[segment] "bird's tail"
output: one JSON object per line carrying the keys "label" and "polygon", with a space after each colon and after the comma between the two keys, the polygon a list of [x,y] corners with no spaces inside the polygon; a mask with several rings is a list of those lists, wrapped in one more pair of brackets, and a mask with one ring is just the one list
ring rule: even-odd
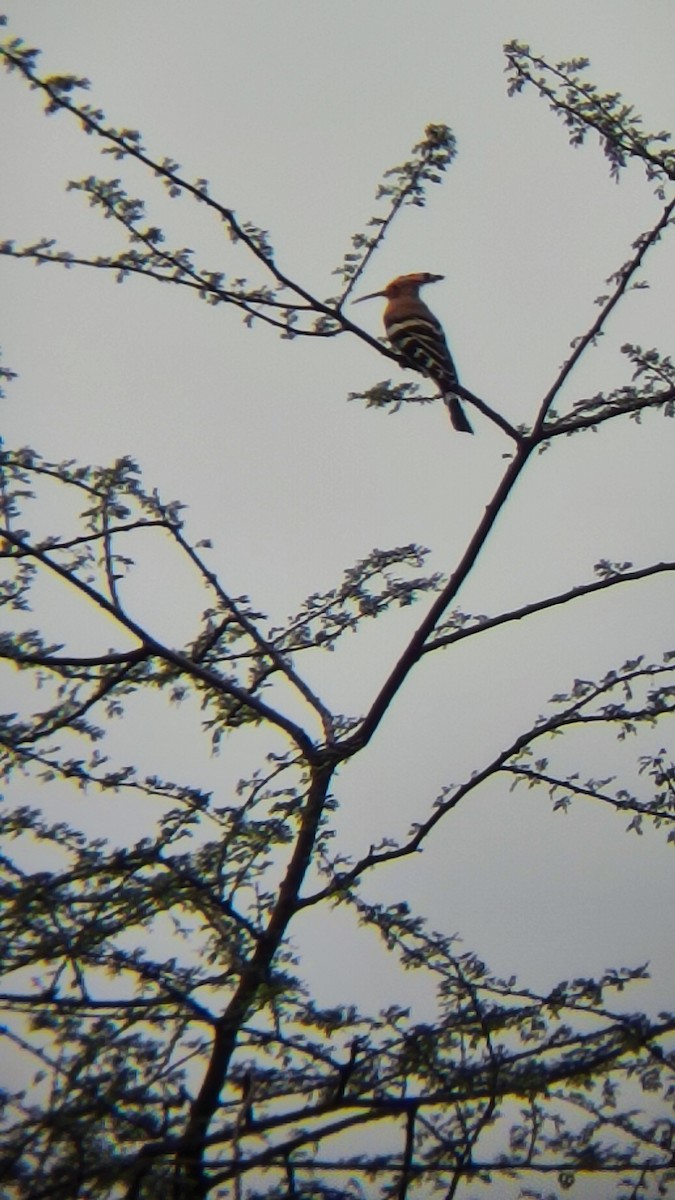
{"label": "bird's tail", "polygon": [[458,397],[452,393],[446,393],[443,398],[449,413],[452,424],[455,430],[473,434],[474,431],[461,405]]}

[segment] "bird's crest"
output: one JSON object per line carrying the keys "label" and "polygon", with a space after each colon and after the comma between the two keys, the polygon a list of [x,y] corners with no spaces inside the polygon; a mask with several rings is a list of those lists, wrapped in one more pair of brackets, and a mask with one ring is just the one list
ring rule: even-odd
{"label": "bird's crest", "polygon": [[427,284],[443,280],[444,276],[427,272],[420,272],[399,276],[392,280],[381,290],[359,298],[355,303],[361,302],[365,300],[382,296],[388,299],[403,295],[417,295],[419,288]]}

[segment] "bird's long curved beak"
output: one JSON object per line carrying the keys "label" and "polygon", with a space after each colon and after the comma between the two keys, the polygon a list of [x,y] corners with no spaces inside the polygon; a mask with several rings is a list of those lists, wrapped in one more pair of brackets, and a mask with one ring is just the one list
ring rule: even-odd
{"label": "bird's long curved beak", "polygon": [[354,300],[353,303],[358,303],[374,298],[381,297],[385,295],[384,291],[378,291],[373,293],[362,296]]}

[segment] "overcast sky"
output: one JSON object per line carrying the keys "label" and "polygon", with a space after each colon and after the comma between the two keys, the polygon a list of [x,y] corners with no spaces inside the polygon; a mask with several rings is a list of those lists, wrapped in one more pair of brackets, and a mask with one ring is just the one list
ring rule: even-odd
{"label": "overcast sky", "polygon": [[[429,122],[446,122],[458,137],[459,157],[424,209],[407,209],[372,264],[362,290],[375,291],[396,274],[425,269],[448,277],[428,297],[446,328],[463,382],[516,423],[529,421],[575,338],[593,321],[606,277],[628,258],[633,240],[657,221],[661,205],[637,164],[615,185],[593,137],[582,150],[570,150],[563,126],[533,94],[507,101],[502,43],[517,37],[553,61],[583,54],[591,59],[590,79],[634,103],[649,130],[674,127],[675,8],[670,0],[573,2],[425,0],[239,2],[24,0],[6,5],[11,31],[43,49],[42,72],[87,75],[91,99],[114,125],[140,129],[151,156],[174,158],[188,179],[208,178],[212,195],[270,232],[280,268],[318,295],[329,296],[350,236],[380,211],[372,198],[384,170],[403,161]],[[266,326],[248,330],[228,307],[208,308],[183,291],[136,279],[118,287],[104,272],[42,268],[4,259],[3,264],[3,363],[20,373],[2,410],[7,445],[31,444],[49,458],[103,463],[127,453],[139,460],[148,486],[188,503],[188,532],[214,541],[211,561],[231,593],[246,592],[276,623],[371,550],[414,542],[430,548],[430,567],[449,574],[504,470],[505,438],[476,414],[476,438],[453,436],[441,405],[414,406],[392,417],[345,402],[347,394],[401,373],[357,339],[282,341]],[[589,803],[552,816],[546,796],[491,787],[444,823],[424,855],[391,871],[369,894],[411,900],[441,929],[454,930],[495,969],[533,986],[650,958],[659,986],[636,991],[630,1006],[664,1003],[672,976],[672,869],[662,835],[624,835],[626,820]],[[415,672],[368,752],[338,778],[339,837],[353,853],[423,817],[443,785],[465,779],[578,676],[596,676],[636,654],[674,648],[671,582],[660,579],[428,658]],[[466,612],[492,613],[589,579],[599,558],[642,564],[673,556],[673,426],[656,416],[559,444],[530,465],[458,602]],[[77,254],[120,250],[119,234],[64,184],[90,174],[122,176],[175,245],[193,247],[199,265],[236,275],[250,271],[213,217],[185,199],[172,202],[133,164],[116,164],[64,114],[44,119],[40,99],[15,76],[2,76],[4,177],[0,237],[29,243],[46,234]],[[626,340],[672,353],[673,232],[647,263],[651,291],[633,291],[563,393],[567,404],[630,379],[619,348]],[[424,610],[416,605],[308,666],[312,683],[340,712],[364,712]],[[193,635],[204,598],[159,545],[136,545],[142,565],[126,593],[132,613],[175,643]],[[261,744],[245,734],[214,763],[182,731],[196,728],[195,715],[163,712],[143,741],[149,767],[223,789],[253,766]],[[45,591],[47,633],[87,651],[106,649],[112,634]],[[581,752],[581,774],[623,772],[635,784],[634,755],[607,738]],[[331,911],[331,939],[306,930],[310,974],[336,1000],[331,944],[346,918]],[[373,946],[363,934],[352,959],[368,1000],[389,1003],[390,977],[369,972]],[[376,301],[353,312],[370,332],[379,335],[381,307]],[[139,725],[118,734],[121,754],[135,754]],[[40,533],[55,528],[52,507],[35,515]],[[640,748],[655,750],[669,731],[660,730]]]}

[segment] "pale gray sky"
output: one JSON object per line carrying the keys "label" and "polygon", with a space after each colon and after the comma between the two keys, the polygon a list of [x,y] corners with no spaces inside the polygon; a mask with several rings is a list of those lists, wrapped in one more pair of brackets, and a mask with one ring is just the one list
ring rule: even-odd
{"label": "pale gray sky", "polygon": [[[670,0],[570,2],[425,0],[230,2],[24,0],[6,5],[12,31],[43,48],[42,71],[88,75],[92,100],[114,125],[140,128],[151,155],[176,158],[187,178],[207,177],[214,196],[270,232],[281,268],[320,295],[330,295],[350,236],[377,210],[372,196],[384,169],[403,161],[430,121],[447,122],[458,136],[459,158],[424,210],[408,209],[372,265],[363,290],[374,290],[398,273],[428,269],[448,276],[432,294],[465,383],[515,422],[529,420],[576,336],[591,324],[606,276],[628,259],[632,241],[656,220],[661,205],[636,165],[615,185],[595,141],[573,152],[563,127],[533,95],[507,101],[501,43],[516,36],[552,60],[587,54],[593,82],[624,93],[654,130],[675,125],[672,61],[675,9]],[[3,409],[6,443],[31,443],[48,458],[106,462],[127,453],[140,461],[148,484],[189,504],[188,530],[215,541],[211,560],[230,592],[245,592],[277,622],[370,550],[415,541],[430,548],[432,568],[450,571],[504,468],[502,436],[477,416],[474,440],[453,436],[441,406],[414,407],[392,418],[345,402],[347,393],[399,373],[357,340],[284,341],[262,326],[250,332],[226,306],[212,309],[180,291],[133,279],[120,288],[103,272],[41,268],[3,259],[3,361],[20,374]],[[491,789],[443,824],[424,856],[387,872],[376,894],[417,903],[436,927],[457,931],[493,968],[533,986],[650,958],[657,980],[650,1002],[663,1004],[672,989],[672,868],[662,838],[626,836],[622,818],[579,802],[568,816],[552,815],[544,795]],[[642,651],[653,655],[673,646],[671,583],[663,580],[507,630],[420,665],[367,753],[339,776],[339,836],[354,853],[424,816],[443,785],[465,778],[579,675],[590,678]],[[673,556],[673,426],[651,416],[638,433],[626,422],[557,446],[530,466],[459,601],[464,610],[490,613],[590,578],[599,557],[643,563]],[[39,99],[12,77],[2,77],[4,186],[0,235],[23,242],[51,235],[76,253],[118,249],[117,233],[62,184],[88,174],[121,175],[175,244],[193,246],[199,264],[236,274],[247,270],[212,216],[183,199],[172,202],[132,164],[115,164],[63,114],[44,119]],[[673,233],[647,263],[652,290],[632,293],[564,392],[568,402],[629,380],[618,346],[628,340],[672,352]],[[363,712],[424,609],[417,605],[307,666],[314,686],[342,712]],[[185,745],[185,714],[161,711],[143,745],[149,766],[222,788],[255,765],[261,742],[245,734],[212,763],[198,740]],[[177,641],[193,632],[203,599],[158,547],[126,591],[133,613]],[[339,980],[329,945],[345,918],[330,911],[331,938],[307,929],[308,973],[335,1000]],[[364,995],[375,1004],[394,1000],[368,935],[360,935],[352,957]],[[609,740],[583,752],[581,772],[610,773],[627,753]],[[75,645],[100,649],[109,632],[81,619],[66,626]],[[40,617],[55,638],[62,628],[62,599],[54,595]],[[137,751],[139,723],[117,734],[124,762]],[[380,306],[353,310],[370,332],[380,333]],[[38,519],[45,531],[55,519],[51,509]],[[630,1005],[647,1004],[645,986]]]}

